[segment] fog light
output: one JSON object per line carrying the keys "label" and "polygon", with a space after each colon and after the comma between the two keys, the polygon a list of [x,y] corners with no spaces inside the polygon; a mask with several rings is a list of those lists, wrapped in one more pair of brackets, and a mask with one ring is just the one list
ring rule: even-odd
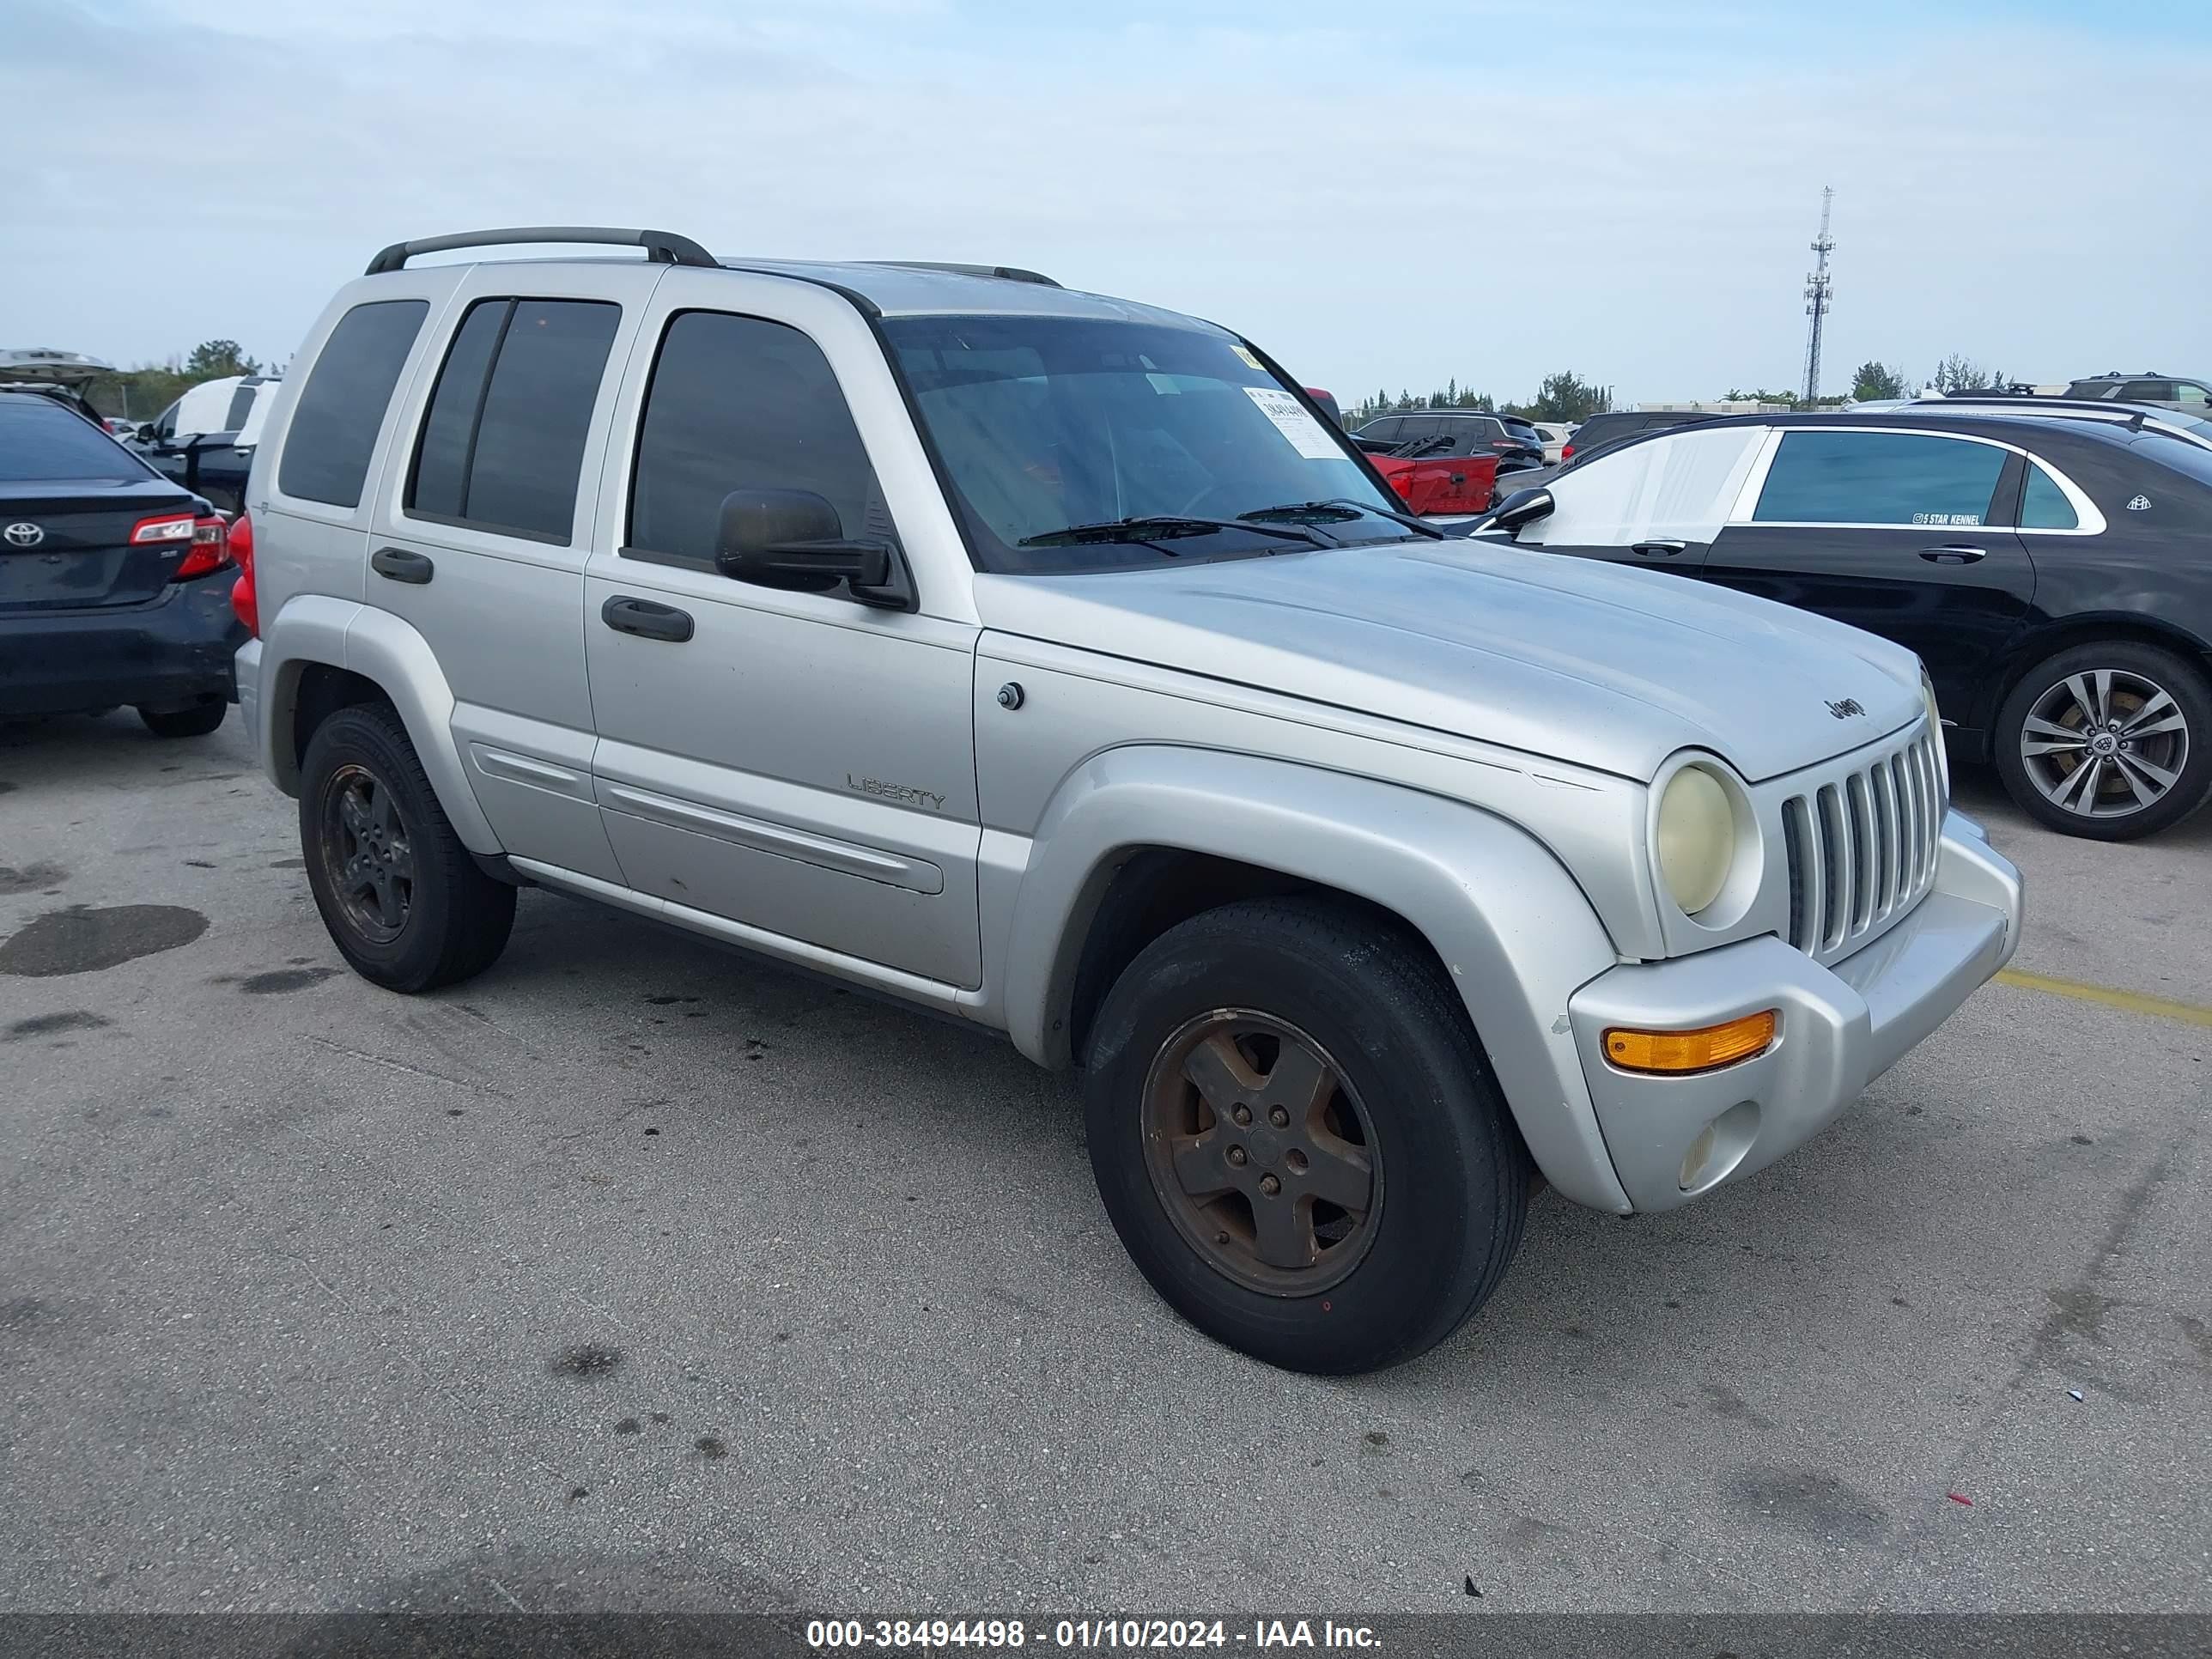
{"label": "fog light", "polygon": [[1747,1100],[1738,1103],[1705,1125],[1686,1153],[1677,1180],[1681,1192],[1692,1195],[1712,1188],[1729,1177],[1741,1164],[1757,1139],[1760,1109],[1756,1102]]}
{"label": "fog light", "polygon": [[1704,1127],[1685,1156],[1680,1172],[1678,1184],[1681,1190],[1689,1191],[1698,1186],[1712,1153],[1716,1138],[1716,1124],[1709,1121]]}
{"label": "fog light", "polygon": [[1769,1010],[1713,1026],[1686,1031],[1651,1031],[1625,1028],[1607,1028],[1601,1037],[1606,1057],[1615,1066],[1632,1072],[1678,1075],[1711,1070],[1762,1054],[1771,1046],[1777,1028],[1777,1013]]}

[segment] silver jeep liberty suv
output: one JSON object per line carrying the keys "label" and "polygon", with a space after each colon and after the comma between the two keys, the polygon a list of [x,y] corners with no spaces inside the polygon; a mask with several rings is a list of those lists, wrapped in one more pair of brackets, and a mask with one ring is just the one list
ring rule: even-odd
{"label": "silver jeep liberty suv", "polygon": [[[1358,452],[1261,349],[1218,326],[1000,268],[724,260],[660,232],[534,227],[397,244],[336,295],[289,374],[252,471],[237,605],[257,635],[239,655],[240,696],[268,775],[297,800],[308,882],[338,950],[369,981],[418,994],[485,970],[507,941],[519,885],[556,888],[998,1030],[1040,1065],[1080,1068],[1098,1189],[1130,1255],[1168,1303],[1218,1340],[1281,1366],[1343,1373],[1401,1361],[1440,1341],[1484,1303],[1514,1256],[1537,1175],[1578,1203],[1620,1213],[1678,1206],[1801,1146],[2009,958],[2021,921],[2018,875],[1949,805],[1942,732],[1911,654],[1803,612],[1655,574],[1471,542],[1407,517]],[[479,245],[560,242],[644,249],[593,258],[413,266],[414,255]]]}

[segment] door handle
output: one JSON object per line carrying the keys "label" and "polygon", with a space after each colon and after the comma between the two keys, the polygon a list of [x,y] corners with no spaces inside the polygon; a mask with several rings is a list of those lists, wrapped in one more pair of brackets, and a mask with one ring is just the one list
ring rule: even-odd
{"label": "door handle", "polygon": [[1987,556],[1987,550],[1980,546],[1948,544],[1921,550],[1919,556],[1922,559],[1935,563],[1966,564],[1978,562]]}
{"label": "door handle", "polygon": [[642,637],[672,642],[687,642],[694,635],[694,619],[689,613],[671,606],[628,596],[611,597],[602,607],[603,621],[615,630]]}
{"label": "door handle", "polygon": [[1671,557],[1685,550],[1687,544],[1684,541],[1665,538],[1643,541],[1632,544],[1632,550],[1638,554],[1648,556],[1656,555]]}
{"label": "door handle", "polygon": [[425,585],[431,581],[434,570],[433,561],[426,556],[387,546],[379,550],[371,557],[371,568],[386,578],[413,585]]}

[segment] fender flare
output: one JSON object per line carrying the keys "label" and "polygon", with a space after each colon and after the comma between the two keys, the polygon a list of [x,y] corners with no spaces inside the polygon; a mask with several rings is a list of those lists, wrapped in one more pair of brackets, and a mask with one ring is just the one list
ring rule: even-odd
{"label": "fender flare", "polygon": [[495,857],[506,850],[478,806],[451,727],[455,700],[429,644],[412,626],[392,613],[351,601],[307,593],[292,599],[264,632],[259,680],[262,692],[256,738],[264,769],[289,795],[299,793],[298,769],[289,742],[302,672],[313,664],[346,669],[376,684],[391,701],[458,838],[473,854]]}
{"label": "fender flare", "polygon": [[1068,1014],[1085,935],[1115,872],[1132,852],[1158,848],[1222,856],[1354,895],[1397,915],[1429,940],[1466,1006],[1530,1152],[1551,1183],[1579,1204],[1622,1213],[1632,1208],[1607,1152],[1566,1012],[1572,992],[1620,960],[1595,911],[1571,875],[1543,845],[1516,825],[1480,808],[1394,784],[1291,763],[1180,746],[1128,746],[1099,753],[1064,779],[1039,820],[1002,936],[1006,1025],[1018,1049],[1050,1066],[1068,1061]]}

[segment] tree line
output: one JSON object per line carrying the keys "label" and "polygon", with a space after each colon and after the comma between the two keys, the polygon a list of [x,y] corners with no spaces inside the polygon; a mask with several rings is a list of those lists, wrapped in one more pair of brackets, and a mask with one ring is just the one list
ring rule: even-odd
{"label": "tree line", "polygon": [[1610,388],[1582,380],[1571,371],[1546,375],[1533,398],[1498,404],[1489,393],[1461,387],[1455,379],[1422,398],[1404,389],[1394,398],[1383,388],[1344,410],[1348,422],[1356,425],[1384,414],[1421,408],[1444,408],[1510,415],[1528,420],[1553,422],[1577,422],[1611,407]]}
{"label": "tree line", "polygon": [[[1546,375],[1534,398],[1499,404],[1488,393],[1462,386],[1455,379],[1422,398],[1405,389],[1394,396],[1382,388],[1344,410],[1347,423],[1354,427],[1382,415],[1425,408],[1452,409],[1510,415],[1533,421],[1573,424],[1611,408],[1611,388],[1568,372]],[[1849,393],[1819,398],[1817,407],[1833,408],[1846,403],[1910,398],[1924,385],[1945,393],[1978,391],[2012,384],[2003,371],[1985,369],[1973,360],[1955,352],[1942,358],[1926,381],[1915,383],[1902,367],[1869,359],[1856,368]],[[1768,403],[1796,409],[1802,403],[1799,391],[1732,387],[1714,401]]]}
{"label": "tree line", "polygon": [[277,373],[276,366],[258,363],[235,340],[217,339],[203,342],[180,360],[173,357],[166,364],[149,364],[98,375],[84,388],[88,403],[101,414],[143,422],[153,419],[191,387],[207,380],[238,375]]}

